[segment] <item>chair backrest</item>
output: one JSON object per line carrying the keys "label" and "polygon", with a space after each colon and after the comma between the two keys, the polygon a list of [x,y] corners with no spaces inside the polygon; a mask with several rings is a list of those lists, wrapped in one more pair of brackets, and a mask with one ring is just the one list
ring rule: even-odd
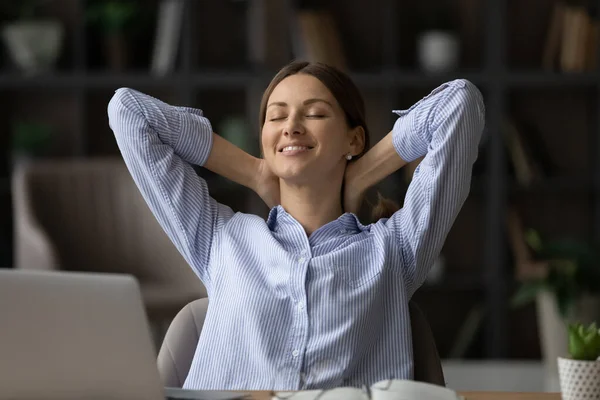
{"label": "chair backrest", "polygon": [[184,259],[169,239],[148,207],[122,159],[118,158],[95,158],[76,160],[51,160],[35,162],[19,167],[13,176],[15,227],[15,236],[23,240],[15,244],[15,265],[18,269],[28,258],[28,234],[19,235],[19,231],[32,231],[37,227],[43,231],[52,244],[60,269],[66,270],[121,273],[125,271],[134,275],[142,282],[163,281],[183,281],[196,278]]}
{"label": "chair backrest", "polygon": [[[159,372],[165,386],[174,387],[182,387],[189,371],[208,308],[208,297],[191,302],[180,311],[172,322],[166,334],[159,352],[157,361]],[[424,315],[414,302],[410,300],[409,305],[412,330],[414,369],[414,380],[445,386],[445,382],[441,363],[430,327]]]}
{"label": "chair backrest", "polygon": [[412,332],[413,352],[413,370],[414,380],[424,382],[436,384],[442,386],[446,385],[441,362],[430,326],[424,314],[414,301],[409,301],[409,308]]}
{"label": "chair backrest", "polygon": [[171,323],[166,333],[159,351],[157,360],[158,368],[164,386],[169,387],[182,387],[188,374],[193,359],[208,307],[208,298],[202,298],[189,303],[177,314]]}

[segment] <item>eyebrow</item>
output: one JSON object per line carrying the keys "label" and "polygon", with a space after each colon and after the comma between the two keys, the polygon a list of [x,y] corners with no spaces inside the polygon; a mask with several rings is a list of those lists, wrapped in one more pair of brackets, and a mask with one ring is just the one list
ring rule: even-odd
{"label": "eyebrow", "polygon": [[[312,104],[318,102],[322,102],[327,104],[328,105],[333,108],[332,104],[326,100],[318,98],[310,98],[312,99],[308,99],[303,102],[303,105],[307,105]],[[274,103],[270,103],[267,107],[268,108],[272,106],[280,106],[284,107],[288,104],[284,102],[272,102]]]}

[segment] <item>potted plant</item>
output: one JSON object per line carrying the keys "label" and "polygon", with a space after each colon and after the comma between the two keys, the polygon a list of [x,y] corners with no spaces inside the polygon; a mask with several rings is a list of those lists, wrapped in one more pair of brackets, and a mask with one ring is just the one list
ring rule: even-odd
{"label": "potted plant", "polygon": [[62,49],[64,30],[63,25],[55,18],[40,17],[39,10],[43,4],[50,0],[19,0],[21,1],[1,2],[0,13],[4,23],[2,27],[2,39],[11,59],[16,66],[26,73],[33,74],[53,68]]}
{"label": "potted plant", "polygon": [[136,20],[140,15],[140,11],[138,3],[128,0],[99,0],[89,4],[86,10],[86,18],[90,25],[101,34],[109,67],[114,70],[123,70],[128,66],[129,62],[130,46],[129,35],[134,27]]}
{"label": "potted plant", "polygon": [[43,123],[28,121],[19,121],[13,126],[11,147],[12,149],[12,161],[13,165],[30,161],[38,157],[44,156],[49,149],[52,140],[53,130],[51,126]]}
{"label": "potted plant", "polygon": [[563,400],[588,400],[600,398],[600,331],[595,322],[586,327],[580,323],[568,325],[568,350],[571,358],[558,357],[558,366],[560,382],[560,386]]}
{"label": "potted plant", "polygon": [[546,390],[555,391],[560,387],[556,359],[567,356],[567,350],[564,344],[568,339],[567,327],[569,323],[579,322],[588,324],[594,321],[600,321],[600,253],[596,247],[589,243],[571,238],[566,238],[550,241],[543,240],[537,231],[529,229],[525,234],[525,240],[532,251],[532,262],[536,267],[537,273],[524,280],[512,300],[513,305],[518,306],[534,301],[536,302],[538,323],[542,355],[545,362],[547,382]]}

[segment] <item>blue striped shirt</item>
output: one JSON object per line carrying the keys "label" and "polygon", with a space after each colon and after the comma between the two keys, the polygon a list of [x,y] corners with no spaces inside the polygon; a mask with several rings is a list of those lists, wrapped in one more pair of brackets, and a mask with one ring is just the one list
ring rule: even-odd
{"label": "blue striped shirt", "polygon": [[484,124],[484,107],[481,94],[473,84],[464,79],[444,83],[407,110],[393,111],[399,116],[393,127],[393,144],[398,154],[407,162],[426,155],[416,170],[402,208],[391,217],[366,226],[360,223],[354,214],[346,213],[316,230],[308,238],[301,224],[280,206],[272,208],[266,221],[258,216],[236,212],[211,198],[206,182],[194,172],[192,164],[203,166],[211,150],[213,129],[201,110],[170,105],[135,90],[124,88],[118,89],[108,105],[109,122],[128,168],[150,208],[170,238],[206,287],[210,301],[206,319],[184,387],[196,389],[287,390],[367,385],[388,378],[411,379],[413,371],[411,331],[407,302],[424,280],[469,192],[472,169]]}

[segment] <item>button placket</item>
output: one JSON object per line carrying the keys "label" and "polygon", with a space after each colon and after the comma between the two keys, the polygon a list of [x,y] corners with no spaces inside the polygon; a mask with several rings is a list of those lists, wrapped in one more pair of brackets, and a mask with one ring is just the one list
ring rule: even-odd
{"label": "button placket", "polygon": [[299,249],[291,260],[293,264],[292,269],[293,282],[292,297],[294,312],[294,327],[292,331],[292,340],[290,348],[287,349],[291,371],[290,369],[291,376],[297,377],[302,375],[302,356],[306,339],[307,331],[307,317],[306,312],[305,290],[304,286],[305,282],[305,276],[310,260],[310,251],[306,249]]}

